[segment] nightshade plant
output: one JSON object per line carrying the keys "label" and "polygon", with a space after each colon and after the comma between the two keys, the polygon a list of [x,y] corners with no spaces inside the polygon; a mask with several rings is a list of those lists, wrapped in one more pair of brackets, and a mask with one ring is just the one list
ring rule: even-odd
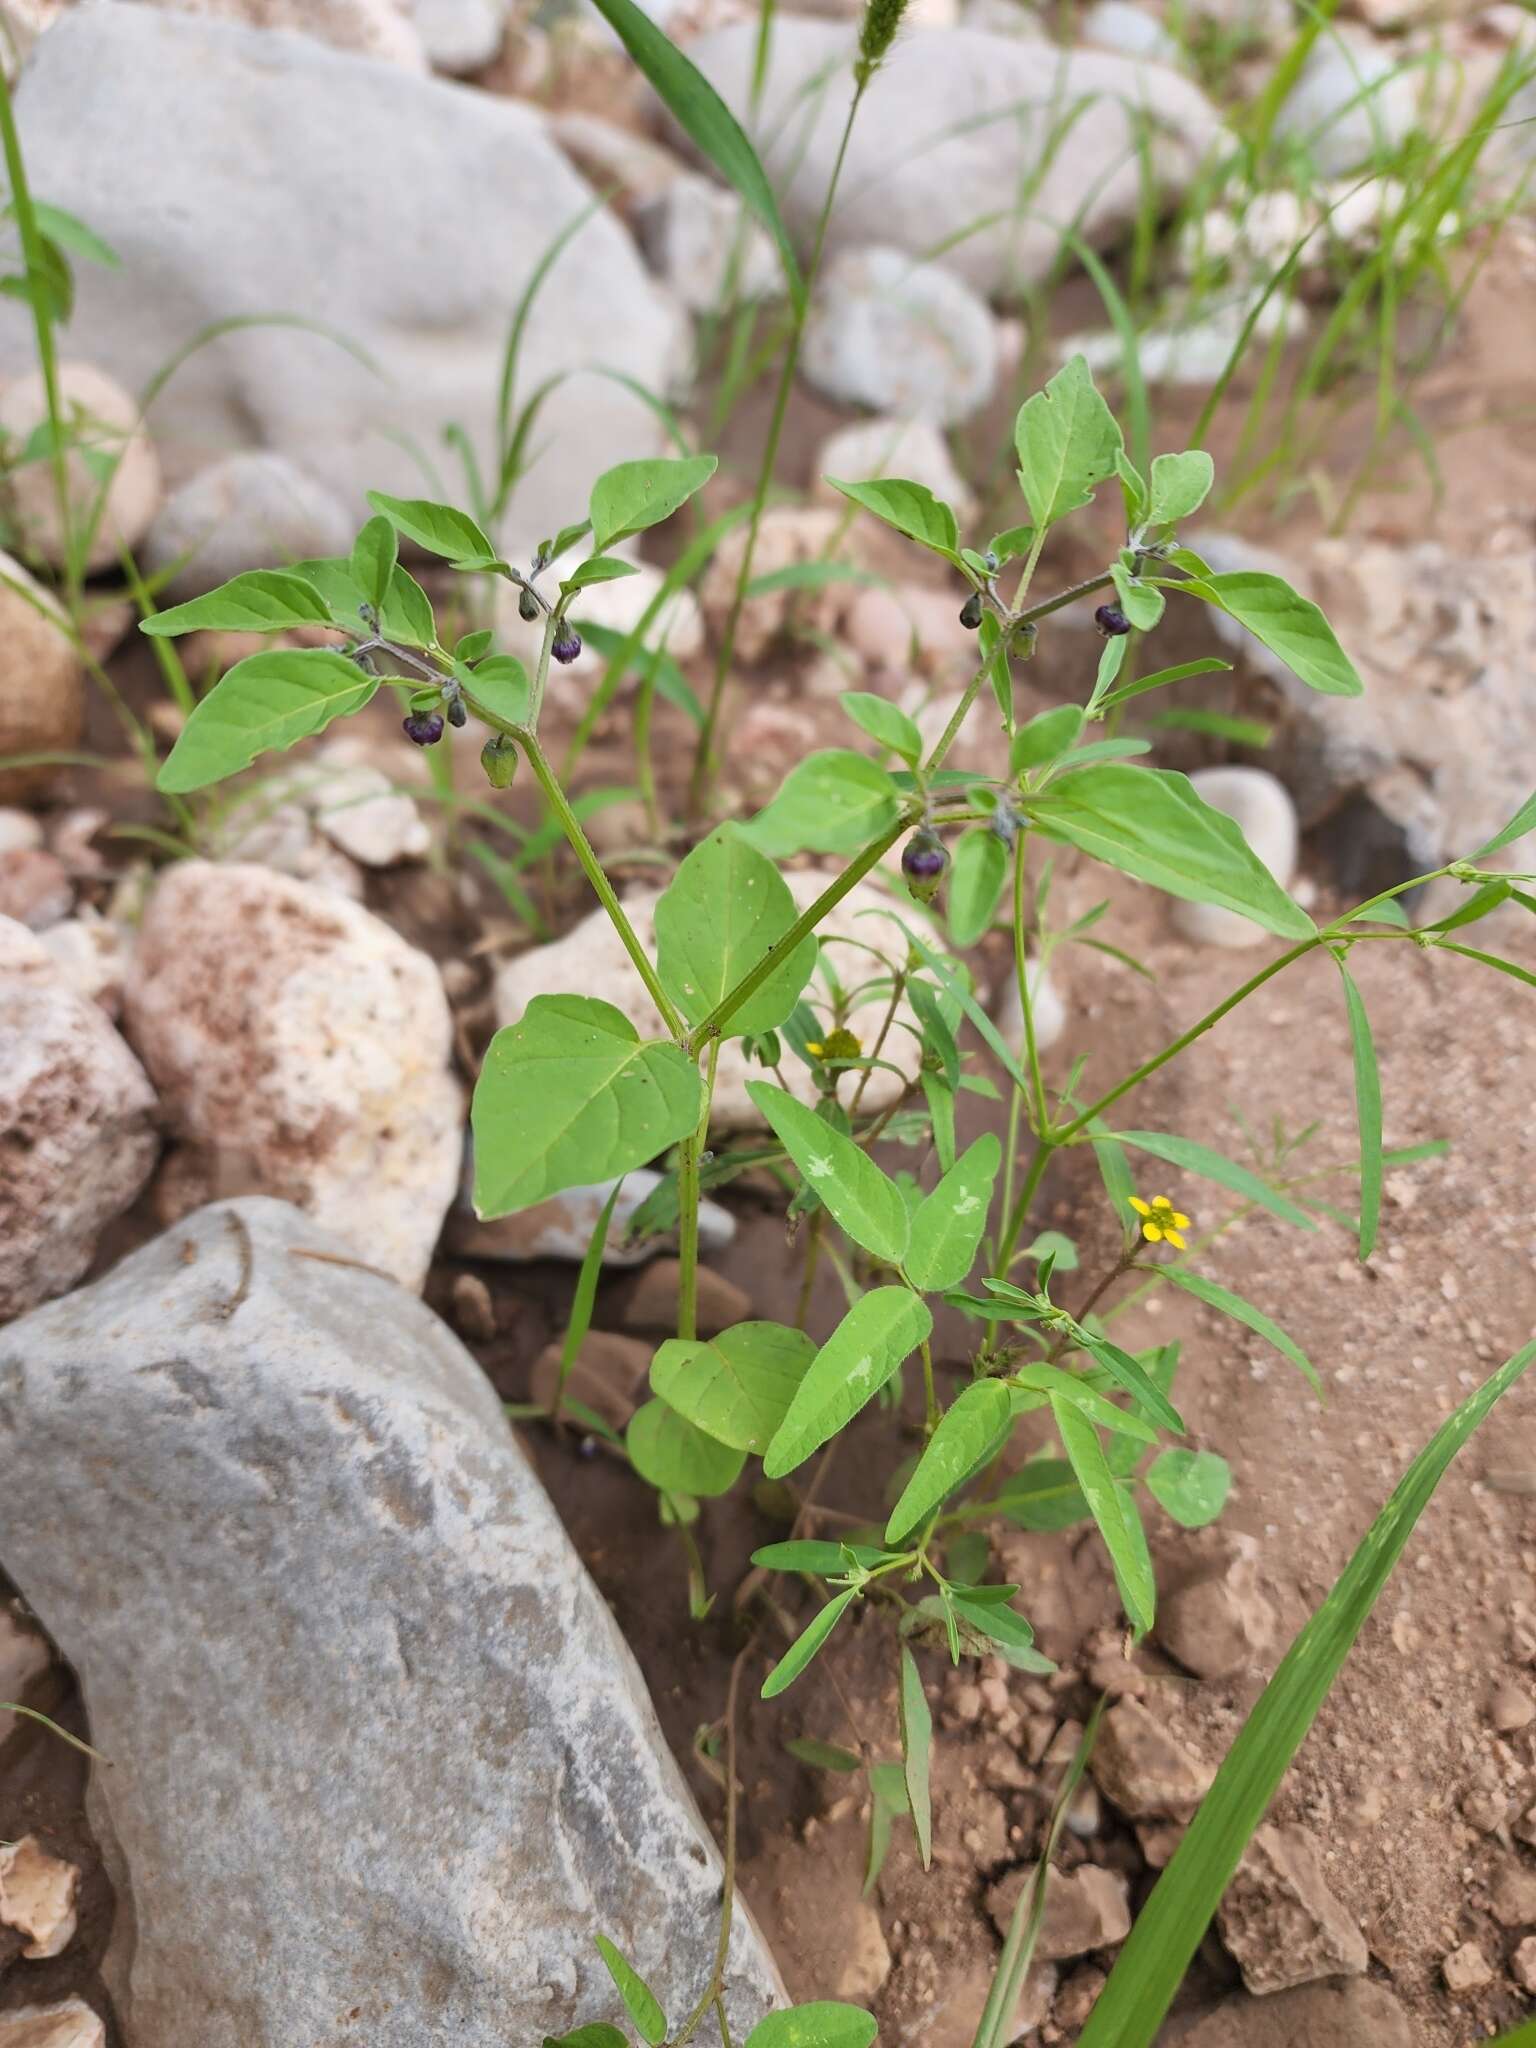
{"label": "nightshade plant", "polygon": [[[585,995],[541,995],[491,1043],[473,1101],[477,1207],[496,1216],[660,1159],[671,1162],[652,1214],[678,1224],[681,1274],[676,1336],[660,1346],[623,1448],[681,1532],[758,1460],[765,1480],[793,1485],[796,1527],[754,1564],[825,1584],[828,1598],[763,1679],[765,1698],[789,1688],[857,1604],[890,1616],[900,1685],[902,1760],[869,1767],[877,1830],[907,1812],[928,1861],[930,1718],[913,1646],[1047,1670],[1009,1585],[990,1584],[974,1524],[997,1516],[1034,1529],[1096,1524],[1132,1631],[1152,1626],[1156,1591],[1139,1506],[1142,1490],[1191,1527],[1220,1513],[1229,1477],[1219,1456],[1190,1446],[1173,1391],[1177,1346],[1132,1355],[1110,1336],[1109,1292],[1126,1274],[1177,1286],[1264,1338],[1316,1383],[1311,1361],[1267,1312],[1199,1273],[1196,1228],[1164,1189],[1196,1180],[1306,1231],[1331,1212],[1291,1168],[1291,1140],[1262,1173],[1174,1133],[1136,1128],[1116,1112],[1135,1088],[1288,967],[1318,951],[1335,961],[1354,1046],[1359,1138],[1356,1232],[1362,1260],[1375,1242],[1386,1161],[1371,1027],[1349,966],[1356,947],[1390,941],[1453,951],[1530,982],[1525,970],[1463,944],[1463,928],[1503,903],[1536,900],[1481,862],[1536,825],[1536,799],[1470,859],[1438,870],[1469,890],[1458,912],[1414,930],[1400,904],[1419,876],[1318,927],[1182,775],[1145,764],[1148,743],[1116,732],[1124,706],[1221,660],[1139,672],[1132,657],[1172,603],[1220,609],[1319,692],[1353,697],[1361,684],[1322,613],[1274,574],[1216,574],[1178,535],[1212,486],[1212,460],[1199,449],[1160,455],[1141,474],[1084,362],[1074,358],[1019,410],[1014,437],[1023,519],[975,545],[930,490],[902,479],[836,485],[850,501],[944,563],[978,628],[977,668],[943,734],[926,752],[913,721],[881,696],[850,691],[844,709],[882,758],[849,747],[811,754],[754,819],[720,823],[684,857],[656,909],[654,956],[641,944],[547,757],[539,734],[550,658],[577,628],[585,588],[632,571],[613,548],[674,514],[714,473],[712,456],[624,463],[597,479],[587,510],[516,567],[453,506],[379,496],[350,556],[250,574],[143,623],[148,634],[329,624],[348,636],[345,649],[269,650],[237,663],[198,704],[159,775],[163,790],[192,793],[398,689],[412,740],[447,745],[469,724],[495,789],[525,761],[662,1021],[648,1037],[615,1005]],[[1062,846],[1178,897],[1244,914],[1283,946],[1225,1000],[1093,1096],[1080,1058],[1058,1087],[1048,1087],[1036,1040],[1030,949],[1090,936],[1097,910],[1056,934],[1048,921],[1053,850]],[[704,1341],[696,1329],[700,1186],[767,1159],[788,1179],[808,1258],[835,1256],[850,1304],[833,1330],[749,1320]],[[923,1389],[916,1455],[891,1480],[888,1521],[848,1542],[816,1533],[817,1460],[915,1358]],[[476,630],[446,645],[426,593],[397,557],[402,539],[469,576],[507,578],[544,627],[533,675]],[[1050,1160],[1090,1147],[1123,1235],[1104,1271],[1075,1282],[1076,1248],[1060,1234],[1026,1235]],[[1097,604],[1102,648],[1081,697],[1019,722],[1014,678],[1054,613]],[[1054,534],[1104,490],[1119,495],[1126,537],[1099,572],[1040,599],[1033,586]],[[817,938],[828,912],[902,846],[885,871],[901,945],[852,948],[865,981],[847,984],[849,949]],[[748,1084],[768,1145],[706,1153],[721,1045],[743,1039],[762,1076]],[[1023,1044],[1009,1045],[979,1005],[961,956],[1001,916],[1011,929]],[[748,2044],[865,2048],[873,2023],[849,2007],[825,2006],[763,2022]],[[959,1149],[956,1095],[999,1092],[960,1041],[968,1024],[1007,1091],[1002,1127]],[[949,1397],[931,1352],[935,1300],[962,1309],[977,1333],[961,1386]],[[621,1955],[602,1946],[621,1999],[646,2042],[667,2039],[666,2019]],[[959,773],[945,765],[966,720],[985,718],[997,733],[993,774]],[[801,912],[777,861],[810,851],[844,864]],[[1013,1429],[1031,1411],[1046,1414],[1061,1455],[1012,1461]],[[872,1154],[876,1139],[905,1139],[932,1173],[889,1172]],[[885,1023],[867,1048],[848,1026],[856,1004],[880,999]],[[677,2043],[720,2006],[722,1960]],[[588,1314],[606,1216],[579,1286],[577,1323]],[[873,1077],[896,1072],[901,1085],[879,1110],[864,1105]],[[606,2022],[568,2037],[591,2048],[618,2048]],[[812,1743],[812,1760],[844,1769],[864,1760]],[[709,1605],[695,1563],[694,1612]]]}

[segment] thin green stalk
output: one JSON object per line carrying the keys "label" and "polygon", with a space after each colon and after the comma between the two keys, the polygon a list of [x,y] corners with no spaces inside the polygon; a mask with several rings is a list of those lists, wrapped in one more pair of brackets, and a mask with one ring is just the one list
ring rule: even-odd
{"label": "thin green stalk", "polygon": [[680,1146],[678,1181],[680,1215],[679,1230],[679,1284],[678,1337],[690,1341],[697,1335],[697,1281],[701,1156],[706,1144],[720,1048],[718,1039],[710,1043],[706,1069],[703,1106],[696,1130]]}
{"label": "thin green stalk", "polygon": [[1020,828],[1014,842],[1013,933],[1017,984],[1023,1018],[1027,1060],[1034,1100],[1034,1125],[1037,1138],[1044,1141],[1050,1138],[1050,1118],[1034,1023],[1032,995],[1027,969],[1025,918],[1025,882],[1027,866],[1027,832]]}
{"label": "thin green stalk", "polygon": [[750,580],[761,522],[774,472],[792,387],[798,366],[808,312],[821,261],[827,230],[853,127],[866,88],[862,80],[855,86],[819,217],[801,299],[795,312],[758,472],[744,549],[716,660],[705,720],[698,737],[688,799],[690,814],[698,813],[714,761],[714,746],[740,618]]}
{"label": "thin green stalk", "polygon": [[1014,1253],[1031,1205],[1038,1191],[1047,1166],[1060,1142],[1059,1138],[1042,1138],[1037,1142],[1029,1170],[1008,1218],[995,1262],[993,1277],[1006,1279],[1011,1267]]}

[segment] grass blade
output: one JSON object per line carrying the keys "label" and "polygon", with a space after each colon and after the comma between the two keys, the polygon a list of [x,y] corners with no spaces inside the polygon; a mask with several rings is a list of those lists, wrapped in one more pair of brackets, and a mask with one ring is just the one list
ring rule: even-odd
{"label": "grass blade", "polygon": [[623,1182],[622,1175],[614,1184],[593,1228],[581,1265],[573,1298],[570,1321],[564,1337],[555,1393],[549,1413],[551,1421],[558,1420],[568,1380],[589,1330],[612,1216]]}
{"label": "grass blade", "polygon": [[1372,1033],[1364,1002],[1342,959],[1338,965],[1343,980],[1352,1041],[1360,1144],[1360,1188],[1359,1259],[1365,1263],[1374,1249],[1379,1225],[1383,1175],[1381,1086]]}
{"label": "grass blade", "polygon": [[1519,1379],[1536,1355],[1536,1341],[1515,1354],[1443,1424],[1404,1476],[1327,1598],[1297,1637],[1234,1743],[1186,1836],[1138,1919],[1080,2038],[1079,2048],[1150,2048],[1178,1985],[1247,1846],[1420,1516],[1454,1457],[1504,1393]]}

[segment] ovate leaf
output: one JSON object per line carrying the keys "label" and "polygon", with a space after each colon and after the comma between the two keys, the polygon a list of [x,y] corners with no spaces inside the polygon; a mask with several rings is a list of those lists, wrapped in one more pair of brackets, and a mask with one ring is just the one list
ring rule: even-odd
{"label": "ovate leaf", "polygon": [[1039,1531],[1059,1531],[1089,1518],[1090,1510],[1071,1466],[1065,1459],[1034,1458],[1006,1481],[995,1502],[997,1512],[1023,1529]]}
{"label": "ovate leaf", "polygon": [[667,2022],[659,2004],[648,1987],[613,1943],[604,1936],[596,1935],[595,1942],[630,2016],[649,2048],[659,2048],[667,2034]]}
{"label": "ovate leaf", "polygon": [[889,1518],[886,1541],[900,1542],[969,1477],[1009,1423],[1012,1410],[1008,1389],[995,1379],[982,1379],[965,1388],[941,1419]]}
{"label": "ovate leaf", "polygon": [[1362,681],[1319,607],[1292,588],[1283,578],[1266,572],[1240,571],[1194,579],[1177,587],[1223,609],[1291,669],[1303,683],[1323,694],[1354,698],[1362,694]]}
{"label": "ovate leaf", "polygon": [[322,649],[277,649],[251,655],[228,671],[196,706],[156,778],[157,788],[170,793],[184,793],[205,787],[243,769],[264,752],[286,748],[324,728],[336,718],[357,711],[373,697],[379,682],[338,652]]}
{"label": "ovate leaf", "polygon": [[932,1821],[930,1783],[930,1753],[932,1737],[932,1719],[919,1668],[908,1645],[900,1643],[900,1717],[905,1785],[924,1869],[930,1868],[932,1857]]}
{"label": "ovate leaf", "polygon": [[493,545],[473,519],[455,508],[432,501],[399,499],[371,490],[367,499],[375,511],[387,517],[401,534],[428,552],[458,563],[489,567],[497,558]]}
{"label": "ovate leaf", "polygon": [[1202,801],[1183,774],[1109,762],[1083,769],[1028,802],[1034,824],[1048,837],[1072,844],[1094,857],[1185,900],[1215,904],[1238,912],[1279,936],[1296,940],[1315,936],[1313,921],[1284,891],[1248,845],[1236,823]]}
{"label": "ovate leaf", "polygon": [[785,1476],[846,1425],[896,1372],[905,1358],[931,1335],[932,1317],[925,1303],[906,1288],[890,1286],[874,1289],[859,1298],[813,1360],[764,1459],[764,1472],[771,1479]]}
{"label": "ovate leaf", "polygon": [[571,593],[601,583],[633,576],[639,573],[638,565],[619,558],[595,553],[578,565],[568,577],[560,582],[561,593]]}
{"label": "ovate leaf", "polygon": [[678,458],[648,458],[621,463],[601,475],[592,486],[590,508],[595,552],[602,554],[614,541],[648,528],[670,517],[714,474],[719,459],[712,455]]}
{"label": "ovate leaf", "polygon": [[922,1293],[940,1292],[960,1285],[971,1271],[986,1224],[995,1180],[1001,1160],[1001,1145],[995,1134],[988,1133],[977,1139],[922,1201],[911,1218],[909,1246],[904,1263],[909,1278]]}
{"label": "ovate leaf", "polygon": [[[697,1026],[795,923],[799,911],[775,865],[728,823],[721,825],[686,857],[656,906],[657,972],[666,990],[689,1023]],[[819,941],[809,933],[728,1020],[728,1036],[767,1031],[786,1021],[815,967]]]}
{"label": "ovate leaf", "polygon": [[850,690],[842,692],[839,701],[850,718],[883,747],[894,752],[911,767],[915,767],[922,757],[923,746],[921,734],[911,717],[888,700],[874,693]]}
{"label": "ovate leaf", "polygon": [[389,518],[380,512],[366,523],[359,534],[350,559],[351,572],[367,603],[376,611],[381,611],[389,591],[391,578],[397,560],[398,546],[397,530]]}
{"label": "ovate leaf", "polygon": [[1124,439],[1109,407],[1097,389],[1085,359],[1080,355],[1072,357],[1043,389],[1025,402],[1016,419],[1015,436],[1021,486],[1036,527],[1047,527],[1090,502],[1097,485],[1114,472]]}
{"label": "ovate leaf", "polygon": [[799,1330],[767,1321],[749,1321],[735,1325],[711,1340],[672,1339],[660,1345],[649,1373],[654,1392],[718,1442],[761,1455],[780,1426],[816,1352],[815,1341]]}
{"label": "ovate leaf", "polygon": [[1214,482],[1214,466],[1211,456],[1203,450],[1192,450],[1177,454],[1166,454],[1155,457],[1151,465],[1151,482],[1147,524],[1154,527],[1176,524],[1192,515],[1205,500]]}
{"label": "ovate leaf", "polygon": [[854,853],[896,825],[901,813],[901,795],[888,772],[866,756],[850,750],[830,749],[812,754],[795,766],[775,797],[749,824],[739,828],[743,837],[766,856],[779,857],[802,851]]}
{"label": "ovate leaf", "polygon": [[563,2035],[544,2037],[543,2048],[629,2048],[628,2038],[620,2029],[605,2022],[596,2022],[580,2026]]}
{"label": "ovate leaf", "polygon": [[953,510],[924,485],[903,479],[880,479],[861,482],[845,482],[828,476],[825,481],[847,498],[909,538],[952,561],[958,561],[958,527]]}
{"label": "ovate leaf", "polygon": [[1196,1528],[1205,1526],[1220,1516],[1230,1490],[1231,1472],[1226,1460],[1212,1452],[1174,1448],[1163,1453],[1148,1467],[1145,1477],[1148,1490],[1171,1517],[1185,1527]]}
{"label": "ovate leaf", "polygon": [[816,2002],[768,2014],[749,2034],[744,2048],[869,2048],[877,2032],[875,2018],[859,2007],[837,2002]]}
{"label": "ovate leaf", "polygon": [[1017,775],[1056,759],[1075,745],[1082,729],[1085,714],[1081,705],[1065,704],[1037,714],[1018,730],[1013,739],[1010,752],[1010,773]]}
{"label": "ovate leaf", "polygon": [[707,1498],[726,1493],[739,1476],[745,1461],[745,1452],[721,1444],[658,1398],[644,1403],[633,1416],[626,1432],[625,1447],[638,1474],[663,1492]]}
{"label": "ovate leaf", "polygon": [[643,1041],[623,1013],[601,1000],[568,995],[543,995],[534,997],[520,1021],[498,1032],[489,1046],[472,1104],[476,1209],[483,1218],[512,1212],[573,1186],[609,1179],[643,1164],[697,1128],[703,1095],[697,1069],[671,1041]]}
{"label": "ovate leaf", "polygon": [[747,1092],[789,1154],[799,1171],[843,1230],[861,1246],[889,1264],[900,1265],[908,1244],[908,1210],[899,1188],[862,1149],[786,1091],[765,1082],[747,1083]]}
{"label": "ovate leaf", "polygon": [[331,614],[321,594],[300,575],[283,571],[251,571],[238,575],[212,592],[144,618],[140,630],[148,636],[164,637],[204,630],[272,632],[303,624],[331,624]]}
{"label": "ovate leaf", "polygon": [[954,946],[963,949],[975,944],[991,927],[1007,877],[1010,856],[1001,838],[987,826],[964,833],[956,843],[947,886],[948,931]]}

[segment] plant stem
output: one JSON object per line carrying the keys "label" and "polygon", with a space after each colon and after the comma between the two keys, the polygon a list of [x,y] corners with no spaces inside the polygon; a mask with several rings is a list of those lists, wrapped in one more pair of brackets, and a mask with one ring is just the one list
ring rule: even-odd
{"label": "plant stem", "polygon": [[530,694],[528,725],[533,732],[537,731],[545,693],[553,644],[560,622],[560,606],[551,606],[546,610],[540,648]]}
{"label": "plant stem", "polygon": [[726,1831],[721,1922],[714,1965],[705,1991],[671,2044],[673,2048],[685,2048],[713,2004],[722,1999],[733,1914],[736,1865],[737,1813],[736,1739],[737,1708],[742,1671],[757,1645],[751,1640],[740,1650],[731,1667],[725,1715]]}
{"label": "plant stem", "polygon": [[993,1278],[1006,1278],[1010,1269],[1018,1240],[1049,1161],[1057,1147],[1059,1139],[1042,1137],[1037,1143],[1030,1167],[1008,1219],[998,1251]]}
{"label": "plant stem", "polygon": [[924,1339],[921,1346],[921,1359],[924,1383],[926,1432],[931,1437],[940,1420],[940,1411],[936,1391],[930,1339]]}
{"label": "plant stem", "polygon": [[703,1105],[698,1125],[680,1147],[678,1177],[680,1214],[679,1233],[679,1278],[678,1337],[690,1341],[697,1336],[697,1281],[701,1155],[706,1143],[719,1054],[719,1040],[711,1041],[706,1068]]}
{"label": "plant stem", "polygon": [[1014,851],[1013,932],[1017,983],[1023,1019],[1027,1058],[1034,1101],[1034,1121],[1037,1138],[1048,1142],[1050,1135],[1050,1119],[1034,1024],[1032,996],[1027,969],[1025,922],[1025,881],[1027,865],[1027,832],[1021,828],[1017,833]]}
{"label": "plant stem", "polygon": [[698,814],[714,764],[714,747],[740,619],[750,581],[757,542],[802,347],[804,331],[835,198],[854,123],[863,96],[864,84],[856,84],[822,205],[804,281],[804,291],[792,323],[756,481],[746,541],[718,651],[704,723],[698,737],[688,797],[689,814]]}

